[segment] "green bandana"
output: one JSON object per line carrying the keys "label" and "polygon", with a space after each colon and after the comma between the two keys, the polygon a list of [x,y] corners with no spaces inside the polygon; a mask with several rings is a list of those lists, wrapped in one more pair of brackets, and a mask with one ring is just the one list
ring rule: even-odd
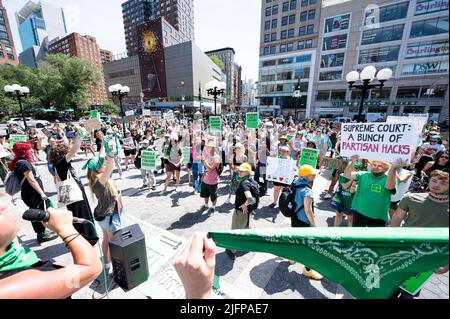
{"label": "green bandana", "polygon": [[373,176],[377,178],[383,177],[385,174],[385,172],[377,172],[379,173],[372,172]]}
{"label": "green bandana", "polygon": [[433,270],[448,264],[449,233],[448,228],[313,228],[248,230],[243,230],[223,232],[212,232],[208,234],[219,247],[241,251],[264,252],[299,262],[317,271],[329,280],[341,285],[356,298],[390,298],[397,288],[403,284],[406,280],[423,272]]}
{"label": "green bandana", "polygon": [[28,268],[37,263],[39,260],[37,256],[33,251],[18,244],[13,242],[10,245],[6,253],[0,256],[0,272],[4,272],[17,270],[24,269]]}
{"label": "green bandana", "polygon": [[92,171],[97,172],[100,170],[104,163],[104,158],[95,157],[86,162],[86,163],[82,168],[82,170],[86,170],[88,168]]}

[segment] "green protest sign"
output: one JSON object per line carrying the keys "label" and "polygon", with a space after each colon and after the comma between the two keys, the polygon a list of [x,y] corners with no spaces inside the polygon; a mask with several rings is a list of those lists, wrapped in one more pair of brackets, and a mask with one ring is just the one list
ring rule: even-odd
{"label": "green protest sign", "polygon": [[449,235],[448,228],[411,228],[407,227],[391,228],[326,228],[313,227],[305,228],[246,230],[219,232],[210,232],[209,235],[218,247],[241,251],[269,253],[287,259],[299,262],[317,271],[329,280],[341,285],[356,298],[387,299],[408,279],[420,273],[441,267],[448,264],[448,257]]}
{"label": "green protest sign", "polygon": [[142,151],[141,154],[141,168],[144,170],[156,170],[156,164],[158,152],[146,151]]}
{"label": "green protest sign", "polygon": [[90,113],[90,117],[94,119],[100,119],[100,114],[98,110],[91,110]]}
{"label": "green protest sign", "polygon": [[190,154],[191,148],[189,147],[184,147],[182,148],[182,152],[183,158],[182,165],[185,165],[189,163],[190,161]]}
{"label": "green protest sign", "polygon": [[403,283],[403,284],[400,288],[412,295],[416,295],[419,291],[425,284],[433,274],[435,272],[432,270],[425,272],[417,274],[417,275],[412,277]]}
{"label": "green protest sign", "polygon": [[258,129],[259,127],[259,113],[246,113],[246,128],[251,129]]}
{"label": "green protest sign", "polygon": [[9,144],[10,142],[10,149],[12,149],[14,145],[15,144],[19,142],[27,142],[27,136],[25,135],[10,135]]}
{"label": "green protest sign", "polygon": [[309,165],[310,165],[314,168],[316,168],[319,154],[319,151],[314,149],[304,148],[301,151],[301,157],[300,157],[298,166]]}
{"label": "green protest sign", "polygon": [[221,132],[222,130],[222,118],[219,116],[211,116],[209,119],[210,131],[213,132]]}

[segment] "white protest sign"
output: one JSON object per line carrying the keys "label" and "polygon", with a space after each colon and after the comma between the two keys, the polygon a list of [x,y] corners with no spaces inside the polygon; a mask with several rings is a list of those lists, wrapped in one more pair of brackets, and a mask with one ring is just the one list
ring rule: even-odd
{"label": "white protest sign", "polygon": [[169,112],[164,114],[164,118],[168,121],[173,121],[174,119],[174,114],[173,112]]}
{"label": "white protest sign", "polygon": [[10,156],[10,154],[2,144],[0,144],[0,158],[4,158]]}
{"label": "white protest sign", "polygon": [[276,182],[288,185],[292,184],[295,178],[297,170],[296,161],[289,159],[284,159],[272,157],[268,157],[267,160],[267,171],[266,169],[267,180]]}
{"label": "white protest sign", "polygon": [[126,138],[122,139],[123,144],[123,148],[126,150],[132,150],[136,148],[135,145],[134,140],[131,136],[130,138]]}
{"label": "white protest sign", "polygon": [[151,114],[152,119],[159,120],[163,119],[162,118],[162,114],[161,111],[152,111]]}
{"label": "white protest sign", "polygon": [[363,159],[384,161],[387,162],[394,162],[400,158],[405,161],[411,161],[411,155],[414,150],[412,146],[417,140],[418,133],[414,131],[414,125],[411,123],[349,123],[342,125],[341,140],[341,151],[340,155],[344,157],[350,157],[354,155],[358,155]]}
{"label": "white protest sign", "polygon": [[144,109],[143,112],[143,116],[151,116],[152,115],[152,111],[147,109]]}
{"label": "white protest sign", "polygon": [[131,111],[126,111],[125,114],[127,117],[130,116],[134,116],[134,114],[135,114],[133,110],[129,110]]}

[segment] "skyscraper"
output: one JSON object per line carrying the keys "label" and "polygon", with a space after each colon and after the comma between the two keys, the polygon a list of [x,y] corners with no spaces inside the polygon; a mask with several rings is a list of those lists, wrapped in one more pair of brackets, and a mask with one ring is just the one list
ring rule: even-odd
{"label": "skyscraper", "polygon": [[15,65],[19,63],[18,61],[14,43],[11,32],[8,16],[5,8],[3,7],[2,0],[0,0],[0,65],[5,64],[10,64]]}
{"label": "skyscraper", "polygon": [[39,60],[43,59],[49,42],[55,38],[65,36],[67,33],[65,18],[63,9],[49,2],[40,0],[39,4],[29,0],[22,9],[16,13],[16,18],[23,50],[19,57],[21,63],[34,68]]}
{"label": "skyscraper", "polygon": [[122,7],[126,44],[128,56],[138,55],[139,49],[139,37],[137,31],[137,26],[143,23],[155,20],[160,17],[164,17],[178,32],[179,36],[178,43],[186,42],[194,40],[194,13],[193,0],[130,0],[122,4]]}

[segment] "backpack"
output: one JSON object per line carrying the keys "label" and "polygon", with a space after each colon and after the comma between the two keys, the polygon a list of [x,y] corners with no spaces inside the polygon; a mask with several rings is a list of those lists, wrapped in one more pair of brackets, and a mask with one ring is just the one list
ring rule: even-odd
{"label": "backpack", "polygon": [[255,204],[249,205],[248,208],[250,212],[252,212],[258,209],[259,204],[260,200],[260,187],[258,183],[252,178],[249,179],[245,181],[245,182],[249,183],[250,189],[252,196],[255,200],[256,201]]}
{"label": "backpack", "polygon": [[299,211],[303,208],[303,203],[301,203],[301,206],[297,208],[297,204],[295,201],[296,190],[304,188],[307,187],[309,188],[309,186],[305,184],[299,185],[295,185],[294,183],[289,186],[290,187],[285,187],[279,198],[279,209],[282,214],[286,217],[288,218],[292,217]]}
{"label": "backpack", "polygon": [[16,172],[12,171],[7,174],[4,184],[6,193],[10,195],[10,196],[14,196],[16,194],[21,191],[22,185],[24,183],[25,177],[21,181],[15,173]]}

